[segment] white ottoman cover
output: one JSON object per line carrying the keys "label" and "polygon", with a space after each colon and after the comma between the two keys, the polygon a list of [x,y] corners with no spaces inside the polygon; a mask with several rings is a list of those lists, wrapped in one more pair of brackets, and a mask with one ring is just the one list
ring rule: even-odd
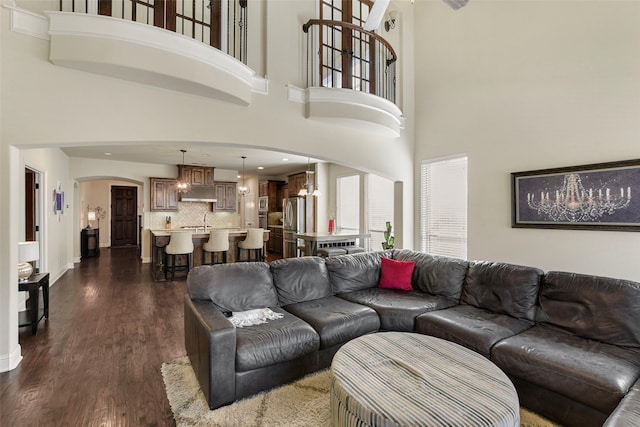
{"label": "white ottoman cover", "polygon": [[331,405],[331,421],[333,426],[491,426],[516,427],[520,425],[518,397],[513,385],[506,375],[489,360],[467,348],[438,338],[413,333],[385,332],[359,337],[344,345],[336,354],[332,362]]}

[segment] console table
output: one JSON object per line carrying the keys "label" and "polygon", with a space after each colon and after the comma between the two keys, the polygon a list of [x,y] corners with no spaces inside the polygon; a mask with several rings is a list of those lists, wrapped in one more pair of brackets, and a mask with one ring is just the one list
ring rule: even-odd
{"label": "console table", "polygon": [[[19,291],[29,292],[29,309],[25,311],[19,312],[19,327],[31,326],[32,331],[32,335],[36,335],[39,321],[44,317],[48,319],[49,315],[49,273],[34,273],[25,281],[19,282]],[[43,300],[43,309],[39,308],[39,289],[42,288]]]}
{"label": "console table", "polygon": [[295,238],[305,240],[305,255],[317,256],[319,248],[336,247],[355,246],[358,240],[366,239],[372,236],[368,233],[350,232],[343,231],[335,233],[323,232],[299,233],[295,233]]}
{"label": "console table", "polygon": [[81,258],[93,257],[94,256],[99,256],[99,229],[95,228],[88,229],[86,228],[81,230]]}

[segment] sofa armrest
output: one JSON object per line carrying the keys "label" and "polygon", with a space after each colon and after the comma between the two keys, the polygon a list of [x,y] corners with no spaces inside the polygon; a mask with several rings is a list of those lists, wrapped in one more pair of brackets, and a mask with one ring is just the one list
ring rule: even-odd
{"label": "sofa armrest", "polygon": [[236,333],[235,328],[231,323],[215,306],[211,301],[192,301],[189,295],[185,295],[184,306],[185,347],[196,376],[210,408],[213,409],[235,401],[235,373]]}
{"label": "sofa armrest", "polygon": [[636,383],[622,400],[606,421],[603,427],[616,427],[635,426],[640,425],[640,379]]}

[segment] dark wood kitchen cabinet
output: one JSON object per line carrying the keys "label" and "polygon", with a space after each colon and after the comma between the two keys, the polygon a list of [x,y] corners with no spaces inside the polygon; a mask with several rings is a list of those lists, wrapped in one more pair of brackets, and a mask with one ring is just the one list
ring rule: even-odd
{"label": "dark wood kitchen cabinet", "polygon": [[270,233],[267,248],[269,253],[283,255],[283,227],[269,227]]}
{"label": "dark wood kitchen cabinet", "polygon": [[306,172],[302,172],[300,173],[288,176],[288,197],[296,197],[299,191],[303,188],[306,183],[307,178],[306,176]]}
{"label": "dark wood kitchen cabinet", "polygon": [[236,202],[236,190],[237,184],[233,182],[216,182],[215,185],[216,200],[215,207],[215,211],[237,211]]}
{"label": "dark wood kitchen cabinet", "polygon": [[150,178],[151,187],[150,196],[150,211],[178,211],[178,192],[176,188],[176,180],[168,178]]}
{"label": "dark wood kitchen cabinet", "polygon": [[214,167],[203,167],[187,165],[178,165],[179,175],[181,179],[195,186],[214,186]]}

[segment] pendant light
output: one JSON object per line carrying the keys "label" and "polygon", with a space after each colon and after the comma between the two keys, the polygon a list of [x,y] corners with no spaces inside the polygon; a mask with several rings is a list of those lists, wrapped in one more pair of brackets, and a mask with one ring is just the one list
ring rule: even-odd
{"label": "pendant light", "polygon": [[[182,173],[181,174],[180,172],[176,185],[177,191],[180,193],[184,193],[188,192],[191,188],[191,184],[183,178]],[[184,162],[186,150],[185,149],[181,149],[182,155],[182,167],[181,172],[184,170],[185,165]]]}
{"label": "pendant light", "polygon": [[305,182],[300,190],[297,195],[299,197],[305,197],[309,195],[316,197],[320,196],[321,194],[318,189],[318,187],[315,182],[315,178],[313,181],[313,185],[314,189],[313,192],[310,192],[311,184],[310,176],[315,175],[315,171],[310,169],[310,158],[308,158],[308,162],[307,169],[305,172]]}
{"label": "pendant light", "polygon": [[242,158],[242,186],[239,187],[238,190],[239,195],[244,196],[248,195],[250,193],[249,189],[246,185],[245,180],[245,162],[246,156],[241,156]]}

